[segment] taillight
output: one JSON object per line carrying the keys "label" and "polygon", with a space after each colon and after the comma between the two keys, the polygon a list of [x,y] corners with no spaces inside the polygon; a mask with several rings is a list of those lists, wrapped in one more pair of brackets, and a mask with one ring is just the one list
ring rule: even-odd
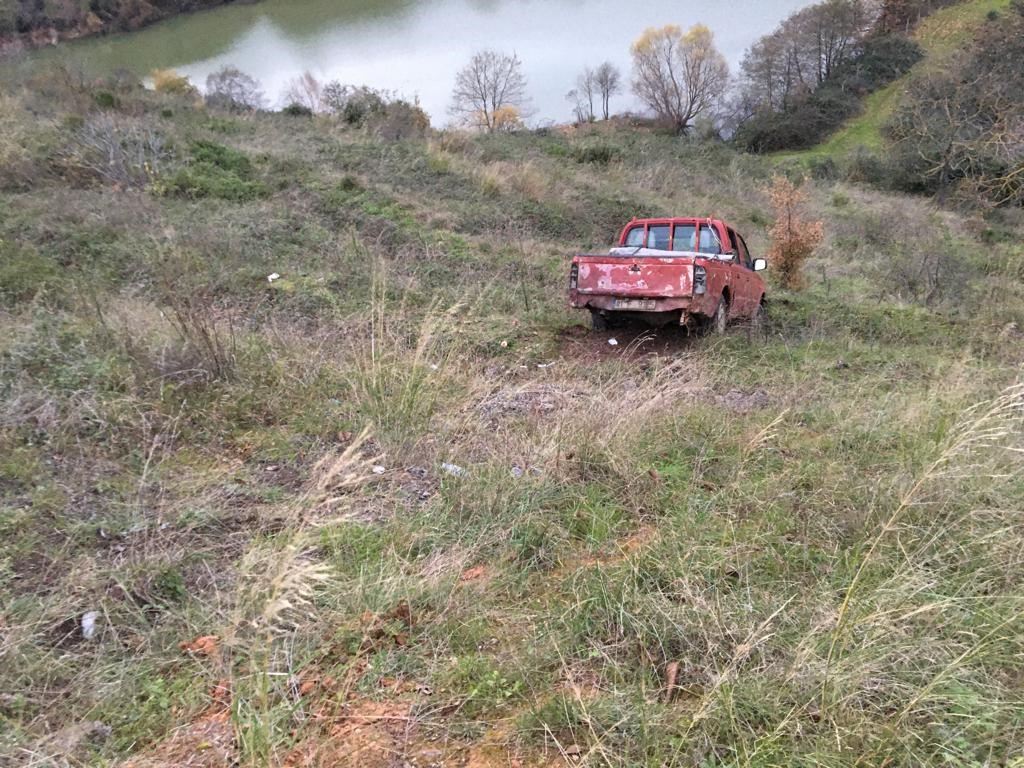
{"label": "taillight", "polygon": [[578,282],[578,274],[579,270],[578,265],[579,264],[573,263],[570,270],[569,287],[571,289],[576,289]]}
{"label": "taillight", "polygon": [[706,292],[707,284],[707,277],[705,268],[699,265],[695,265],[693,271],[693,294],[703,294]]}

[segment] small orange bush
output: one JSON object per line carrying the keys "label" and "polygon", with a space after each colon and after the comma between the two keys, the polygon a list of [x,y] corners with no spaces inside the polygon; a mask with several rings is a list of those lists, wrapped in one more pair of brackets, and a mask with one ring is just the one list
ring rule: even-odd
{"label": "small orange bush", "polygon": [[822,221],[812,222],[804,221],[800,216],[802,207],[806,201],[806,193],[786,177],[775,174],[769,196],[775,215],[775,221],[770,231],[771,243],[768,256],[773,267],[778,270],[782,284],[787,288],[797,290],[803,286],[802,265],[824,238]]}
{"label": "small orange bush", "polygon": [[180,75],[171,69],[154,69],[151,74],[154,90],[160,93],[189,96],[196,94],[196,89],[190,82],[187,76]]}

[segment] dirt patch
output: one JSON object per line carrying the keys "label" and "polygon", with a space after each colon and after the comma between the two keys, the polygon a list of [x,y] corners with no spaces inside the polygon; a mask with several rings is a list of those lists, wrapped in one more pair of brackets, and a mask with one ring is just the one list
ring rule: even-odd
{"label": "dirt patch", "polygon": [[121,768],[177,768],[183,766],[191,768],[229,768],[238,764],[239,758],[234,731],[230,718],[230,682],[221,680],[211,691],[212,704],[200,717],[178,729],[152,749],[140,756],[124,763]]}
{"label": "dirt patch", "polygon": [[412,705],[408,702],[385,702],[359,701],[344,705],[338,715],[338,720],[326,732],[299,745],[286,759],[284,764],[289,768],[311,768],[315,766],[337,766],[341,768],[390,768],[407,764],[404,758],[415,726],[411,714]]}
{"label": "dirt patch", "polygon": [[578,394],[577,390],[554,384],[525,384],[517,388],[500,390],[486,397],[476,406],[477,410],[493,424],[505,419],[530,415],[543,416],[557,411]]}
{"label": "dirt patch", "polygon": [[562,330],[558,335],[557,348],[561,356],[584,362],[599,362],[616,359],[652,356],[676,357],[687,354],[696,337],[684,328],[673,326],[661,328],[652,328],[641,323],[629,323],[609,331],[594,331],[582,326],[575,326]]}
{"label": "dirt patch", "polygon": [[769,407],[773,404],[773,399],[763,390],[757,389],[750,392],[744,392],[737,390],[732,390],[724,394],[716,394],[714,399],[717,403],[738,413],[746,413]]}
{"label": "dirt patch", "polygon": [[492,575],[490,570],[487,565],[479,564],[466,569],[462,572],[459,579],[463,583],[470,583],[475,582],[477,583],[489,581]]}

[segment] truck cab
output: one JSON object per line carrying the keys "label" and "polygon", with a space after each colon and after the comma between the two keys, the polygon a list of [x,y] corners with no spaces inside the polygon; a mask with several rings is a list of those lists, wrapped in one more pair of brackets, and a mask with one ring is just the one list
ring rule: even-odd
{"label": "truck cab", "polygon": [[619,316],[637,318],[657,327],[673,323],[691,328],[708,327],[722,333],[730,321],[743,318],[759,320],[764,308],[765,286],[759,272],[766,268],[765,259],[753,258],[742,236],[721,219],[690,217],[635,219],[624,227],[615,246],[606,254],[576,254],[570,266],[569,301],[571,307],[590,310],[593,328],[604,329]]}

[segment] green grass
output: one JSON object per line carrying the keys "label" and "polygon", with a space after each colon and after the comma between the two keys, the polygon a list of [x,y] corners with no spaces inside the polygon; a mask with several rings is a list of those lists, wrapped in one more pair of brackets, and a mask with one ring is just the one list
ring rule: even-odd
{"label": "green grass", "polygon": [[[94,720],[112,729],[59,759],[97,765],[136,759],[176,765],[226,749],[242,765],[341,764],[369,740],[363,760],[537,765],[686,766],[1015,764],[1024,732],[1016,682],[1022,673],[1020,415],[1019,367],[1015,328],[1024,327],[1024,294],[1018,289],[1020,222],[993,212],[966,231],[962,218],[924,201],[844,184],[807,181],[810,214],[824,221],[827,239],[806,267],[807,290],[784,293],[769,276],[772,311],[763,339],[738,328],[724,338],[586,332],[564,306],[567,257],[575,247],[603,247],[633,213],[713,212],[737,223],[756,253],[766,250],[771,162],[723,148],[619,129],[579,140],[557,134],[429,137],[389,143],[332,121],[263,114],[229,119],[140,90],[116,94],[129,128],[158,130],[170,152],[150,183],[113,184],[75,153],[77,130],[97,109],[90,93],[56,89],[49,96],[12,87],[5,119],[37,139],[0,161],[17,163],[22,184],[0,193],[0,263],[9,264],[0,320],[0,611],[4,624],[0,744],[14,755],[52,756],[47,734]],[[259,195],[166,195],[165,180],[210,169],[262,187]],[[183,651],[179,644],[213,634],[218,652]],[[79,624],[96,610],[98,635],[86,641]],[[937,262],[940,285],[920,287]]]}

